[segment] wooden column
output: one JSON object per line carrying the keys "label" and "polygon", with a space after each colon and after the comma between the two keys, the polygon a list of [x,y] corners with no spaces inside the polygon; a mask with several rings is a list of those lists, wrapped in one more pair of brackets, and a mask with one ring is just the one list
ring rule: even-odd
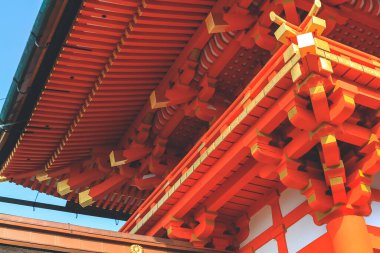
{"label": "wooden column", "polygon": [[345,216],[339,217],[331,220],[327,225],[328,234],[330,235],[335,253],[374,253],[365,221],[363,217],[354,215],[347,215]]}

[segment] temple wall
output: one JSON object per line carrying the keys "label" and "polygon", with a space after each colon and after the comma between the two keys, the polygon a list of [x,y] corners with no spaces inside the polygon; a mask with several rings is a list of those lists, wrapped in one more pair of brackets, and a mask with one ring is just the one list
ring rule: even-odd
{"label": "temple wall", "polygon": [[[240,252],[251,252],[252,248],[257,253],[282,253],[286,252],[291,253],[303,253],[320,252],[333,252],[331,240],[327,230],[326,225],[319,226],[315,224],[305,197],[295,190],[287,189],[276,199],[271,199],[269,203],[254,212],[249,221],[249,233],[244,240],[240,242]],[[364,219],[368,226],[373,226],[369,232],[371,234],[375,228],[378,232],[370,236],[375,241],[380,241],[380,199],[375,196],[372,205],[372,214]],[[380,190],[380,178],[379,176],[374,184],[378,184]],[[374,249],[378,247],[374,241]],[[379,196],[376,192],[374,195]]]}
{"label": "temple wall", "polygon": [[368,225],[378,227],[380,227],[380,202],[378,201],[373,201],[371,204],[372,214],[366,217],[365,216],[365,220],[367,224]]}
{"label": "temple wall", "polygon": [[[374,177],[371,185],[372,191],[376,193],[372,194],[378,197],[373,197],[373,202],[372,200],[371,206],[372,212],[370,216],[364,218],[367,224],[368,225],[378,227],[380,228],[380,197],[378,193],[380,192],[380,173],[377,173]],[[377,196],[376,194],[377,192]]]}

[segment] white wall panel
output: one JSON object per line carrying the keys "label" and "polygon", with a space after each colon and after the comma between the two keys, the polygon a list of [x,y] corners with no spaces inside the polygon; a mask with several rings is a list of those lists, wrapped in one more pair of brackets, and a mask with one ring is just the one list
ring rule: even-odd
{"label": "white wall panel", "polygon": [[380,227],[380,202],[372,201],[371,205],[372,211],[371,215],[367,217],[365,217],[365,220],[368,226],[369,225],[379,227]]}
{"label": "white wall panel", "polygon": [[271,240],[265,244],[260,248],[255,251],[255,253],[278,253],[278,245],[276,240],[273,239]]}
{"label": "white wall panel", "polygon": [[242,247],[262,233],[273,225],[272,213],[271,206],[267,205],[263,207],[263,208],[250,218],[249,227],[250,232],[248,236],[240,245],[240,247]]}
{"label": "white wall panel", "polygon": [[284,217],[301,204],[306,200],[305,196],[304,196],[297,190],[287,188],[289,189],[287,189],[281,193],[279,200],[282,216]]}
{"label": "white wall panel", "polygon": [[287,229],[287,231],[285,235],[289,253],[295,253],[303,248],[327,232],[325,225],[321,226],[317,226],[310,215],[307,215],[301,219]]}

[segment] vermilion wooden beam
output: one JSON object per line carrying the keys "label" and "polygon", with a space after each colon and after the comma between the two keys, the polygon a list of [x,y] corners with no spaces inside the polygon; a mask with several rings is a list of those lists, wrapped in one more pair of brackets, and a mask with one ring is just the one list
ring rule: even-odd
{"label": "vermilion wooden beam", "polygon": [[195,218],[199,223],[196,227],[192,229],[192,236],[190,240],[190,242],[201,245],[207,243],[207,242],[211,236],[215,228],[215,220],[217,217],[217,213],[211,212],[212,211],[202,209],[195,214]]}
{"label": "vermilion wooden beam", "polygon": [[[217,183],[228,173],[230,169],[234,168],[239,162],[242,158],[248,155],[249,149],[244,147],[243,145],[236,145],[235,148],[229,150],[228,154],[222,158],[200,179],[197,182],[185,195],[183,198],[179,199],[175,205],[167,214],[162,221],[156,224],[147,234],[152,235],[156,233],[162,225],[160,223],[165,224],[166,218],[172,216],[177,217],[181,217],[185,215],[204,195],[207,192]],[[242,144],[238,142],[237,144]]]}
{"label": "vermilion wooden beam", "polygon": [[48,180],[51,178],[57,177],[65,174],[69,173],[71,169],[71,165],[70,167],[64,167],[64,168],[51,171],[42,171],[36,175],[36,179],[40,182]]}
{"label": "vermilion wooden beam", "polygon": [[213,212],[217,212],[221,207],[243,187],[249,182],[258,174],[260,169],[265,169],[266,166],[257,162],[252,159],[245,164],[241,167],[230,177],[221,185],[226,190],[222,191],[216,191],[210,196],[208,198],[203,205],[204,205],[206,210]]}
{"label": "vermilion wooden beam", "polygon": [[62,196],[63,196],[73,191],[74,189],[89,185],[91,183],[99,179],[104,176],[104,173],[97,170],[87,170],[81,173],[71,173],[68,178],[58,182],[57,187],[57,192]]}
{"label": "vermilion wooden beam", "polygon": [[[145,253],[174,253],[179,251],[184,252],[204,252],[209,253],[226,252],[216,250],[196,249],[190,243],[181,241],[158,238],[150,238],[145,236],[133,235],[97,229],[94,229],[67,224],[32,219],[1,214],[0,217],[1,222],[0,229],[1,233],[8,235],[0,239],[2,245],[25,248],[25,247],[34,249],[38,251],[42,250],[60,252],[101,252],[106,253],[125,252],[129,252],[131,245],[141,245]],[[77,244],[78,238],[81,238],[81,244]]]}
{"label": "vermilion wooden beam", "polygon": [[110,153],[109,157],[110,159],[110,163],[111,167],[123,165],[140,159],[146,156],[151,150],[150,148],[143,145],[136,144],[132,146],[131,146],[124,150],[114,150]]}
{"label": "vermilion wooden beam", "polygon": [[328,167],[332,167],[340,164],[340,154],[339,149],[335,135],[331,134],[328,135],[324,136],[321,138],[321,142],[323,157],[323,163]]}
{"label": "vermilion wooden beam", "polygon": [[210,34],[215,33],[242,30],[247,28],[251,26],[256,19],[256,18],[249,14],[249,12],[246,8],[242,8],[237,4],[232,7],[228,13],[220,12],[221,13],[211,11],[207,17],[205,21],[207,26],[207,29]]}
{"label": "vermilion wooden beam", "polygon": [[79,193],[79,204],[83,207],[89,206],[109,193],[113,192],[119,188],[124,184],[127,183],[127,180],[119,174],[115,174],[115,175],[108,177],[106,180],[99,184],[87,190],[83,191]]}
{"label": "vermilion wooden beam", "polygon": [[[15,175],[12,175],[8,178],[11,179],[17,180],[19,179],[30,178],[34,176],[41,171],[39,170],[31,170],[33,171],[22,172],[24,173],[19,173]],[[6,175],[5,178],[7,178]]]}
{"label": "vermilion wooden beam", "polygon": [[135,186],[140,190],[149,190],[154,188],[158,186],[159,184],[163,179],[163,177],[158,175],[152,174],[146,174],[134,178],[134,179],[131,184],[134,186]]}

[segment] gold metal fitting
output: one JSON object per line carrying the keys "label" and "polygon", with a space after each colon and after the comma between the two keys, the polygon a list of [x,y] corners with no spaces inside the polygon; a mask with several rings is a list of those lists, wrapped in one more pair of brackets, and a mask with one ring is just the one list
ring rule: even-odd
{"label": "gold metal fitting", "polygon": [[144,252],[143,247],[139,245],[134,244],[130,246],[130,253],[142,253]]}
{"label": "gold metal fitting", "polygon": [[269,15],[271,21],[281,26],[275,31],[275,36],[277,40],[283,43],[287,43],[288,39],[296,36],[301,33],[305,33],[312,32],[319,35],[325,30],[326,26],[326,21],[322,19],[315,16],[321,8],[321,4],[320,0],[314,0],[313,6],[311,8],[308,14],[311,17],[308,23],[304,29],[289,22],[272,11]]}
{"label": "gold metal fitting", "polygon": [[314,1],[313,5],[308,14],[308,16],[316,16],[318,13],[322,5],[320,0],[314,0]]}

